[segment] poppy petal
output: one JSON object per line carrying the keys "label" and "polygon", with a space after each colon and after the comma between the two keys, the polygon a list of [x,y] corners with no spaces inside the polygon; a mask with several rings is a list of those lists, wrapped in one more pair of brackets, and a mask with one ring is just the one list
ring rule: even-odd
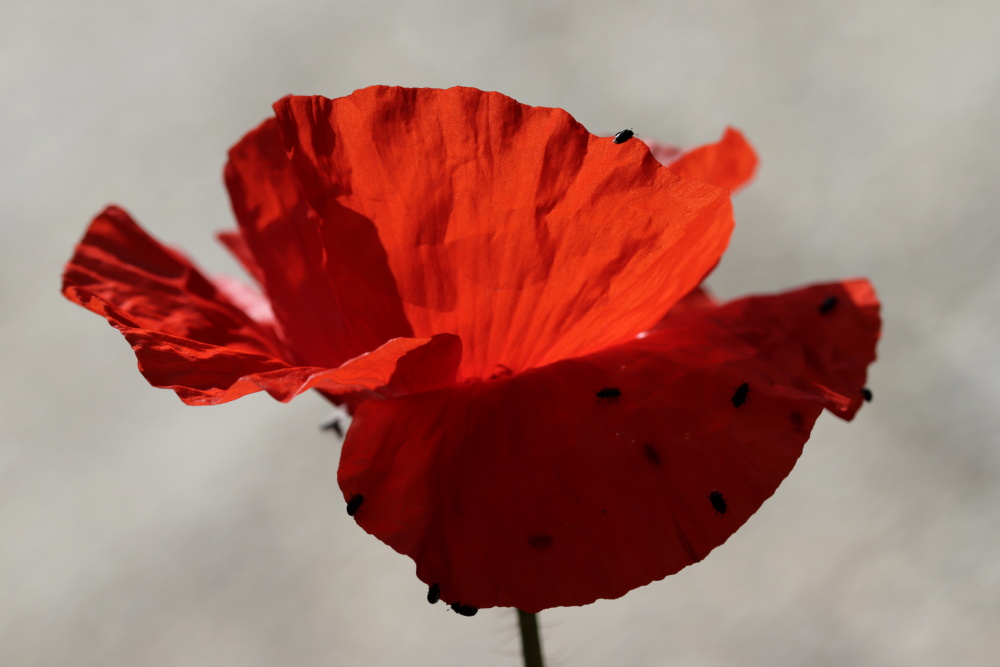
{"label": "poppy petal", "polygon": [[284,403],[313,387],[332,400],[353,407],[370,398],[379,399],[404,394],[408,391],[432,389],[451,384],[460,358],[460,340],[452,334],[441,334],[427,339],[405,338],[393,339],[374,351],[348,361],[336,368],[290,366],[276,359],[204,344],[151,331],[131,328],[112,322],[130,342],[139,360],[140,371],[152,385],[174,390],[182,401],[191,405],[210,405],[224,403],[261,390]]}
{"label": "poppy petal", "polygon": [[455,335],[445,334],[424,339],[396,338],[335,368],[297,366],[282,358],[286,355],[270,330],[236,306],[217,285],[206,278],[183,256],[162,246],[145,232],[121,208],[111,207],[95,218],[65,270],[63,292],[68,298],[105,317],[111,325],[120,330],[135,350],[141,372],[152,385],[173,389],[186,404],[219,404],[262,389],[283,402],[315,386],[326,395],[357,403],[361,396],[380,398],[436,388],[452,383],[461,357],[461,343]]}
{"label": "poppy petal", "polygon": [[651,140],[645,140],[655,157],[672,171],[684,177],[695,178],[734,191],[738,190],[752,178],[758,164],[758,158],[753,148],[740,131],[730,127],[726,129],[721,139],[717,142],[705,145],[683,152],[674,147]]}
{"label": "poppy petal", "polygon": [[401,307],[396,287],[385,263],[385,254],[375,234],[347,221],[335,228],[321,221],[300,194],[273,118],[246,135],[231,151],[224,175],[239,226],[241,242],[234,241],[231,236],[222,236],[222,240],[258,278],[273,305],[281,333],[299,363],[333,368],[346,360],[375,349],[389,339],[413,335]]}
{"label": "poppy petal", "polygon": [[227,347],[255,354],[274,355],[278,353],[273,331],[268,327],[255,321],[235,305],[183,255],[162,245],[139,227],[125,210],[111,205],[94,219],[65,269],[63,277],[63,293],[68,298],[101,315],[106,315],[108,305],[115,307],[118,320],[127,326],[152,330],[217,346]]}
{"label": "poppy petal", "polygon": [[693,310],[698,310],[716,306],[719,304],[704,285],[700,285],[692,290],[671,308],[666,317],[671,317],[687,313]]}
{"label": "poppy petal", "polygon": [[[511,606],[533,613],[552,606],[587,604],[599,598],[615,598],[702,559],[740,527],[774,491],[791,470],[823,406],[849,418],[852,413],[835,394],[849,382],[858,395],[878,337],[877,303],[868,283],[854,282],[809,288],[784,295],[751,298],[674,317],[667,327],[622,345],[507,377],[360,405],[344,444],[338,480],[346,499],[362,493],[366,501],[354,517],[365,530],[416,561],[418,578],[439,585],[441,599],[480,607]],[[816,324],[815,296],[842,295],[835,317]]]}
{"label": "poppy petal", "polygon": [[610,139],[591,135],[563,110],[524,106],[501,94],[460,87],[444,90],[371,87],[335,101],[320,97],[287,97],[274,105],[279,125],[302,192],[325,224],[337,229],[346,219],[377,230],[415,336],[449,331],[460,336],[464,350],[461,378],[488,378],[501,368],[514,372],[621,343],[653,325],[668,308],[697,285],[725,248],[732,229],[732,210],[726,190],[664,170],[639,141],[614,145]]}
{"label": "poppy petal", "polygon": [[860,390],[864,385],[867,367],[875,360],[875,344],[880,334],[879,301],[872,285],[866,279],[853,279],[835,283],[815,285],[772,297],[749,297],[730,302],[720,308],[706,311],[705,317],[741,337],[760,342],[758,359],[774,365],[797,380],[801,388],[818,393],[824,398],[826,407],[843,419],[851,419],[864,402]]}

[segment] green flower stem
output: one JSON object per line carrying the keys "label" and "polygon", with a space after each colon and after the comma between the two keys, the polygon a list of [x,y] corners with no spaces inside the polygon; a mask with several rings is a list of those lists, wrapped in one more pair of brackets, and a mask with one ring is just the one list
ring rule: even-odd
{"label": "green flower stem", "polygon": [[520,629],[523,656],[525,667],[544,667],[544,663],[542,653],[540,635],[537,622],[537,615],[517,610]]}

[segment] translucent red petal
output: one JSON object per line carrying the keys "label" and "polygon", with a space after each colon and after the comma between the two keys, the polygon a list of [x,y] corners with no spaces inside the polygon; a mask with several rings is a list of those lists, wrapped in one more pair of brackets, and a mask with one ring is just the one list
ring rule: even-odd
{"label": "translucent red petal", "polygon": [[719,142],[708,144],[686,151],[681,151],[675,147],[647,139],[646,141],[655,157],[672,171],[684,177],[695,178],[734,191],[739,189],[752,179],[758,164],[758,158],[754,149],[739,130],[727,128]]}
{"label": "translucent red petal", "polygon": [[376,235],[345,216],[332,220],[320,220],[300,193],[274,119],[268,119],[231,149],[225,175],[234,212],[240,225],[240,242],[223,235],[223,240],[259,280],[272,303],[282,338],[300,364],[331,367],[376,348],[392,338],[412,336],[412,330],[405,318],[393,279],[385,263],[385,254]]}
{"label": "translucent red petal", "polygon": [[590,134],[562,110],[524,106],[505,96],[466,88],[443,90],[372,87],[335,100],[318,97],[288,97],[274,105],[278,122],[300,189],[318,217],[335,230],[347,220],[380,239],[414,336],[451,331],[464,341],[462,377],[486,378],[505,368],[515,372],[619,343],[652,326],[665,311],[693,288],[723,252],[733,225],[727,192],[702,182],[682,178],[658,164],[640,142],[612,143],[611,139]]}

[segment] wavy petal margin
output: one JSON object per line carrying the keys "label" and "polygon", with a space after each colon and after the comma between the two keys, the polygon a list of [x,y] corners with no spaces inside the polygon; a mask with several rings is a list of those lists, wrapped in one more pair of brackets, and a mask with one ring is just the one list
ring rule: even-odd
{"label": "wavy petal margin", "polygon": [[650,139],[644,139],[654,156],[671,171],[688,178],[695,178],[727,189],[734,192],[745,186],[753,177],[759,162],[757,154],[741,132],[734,128],[728,127],[719,141],[683,151],[673,146]]}

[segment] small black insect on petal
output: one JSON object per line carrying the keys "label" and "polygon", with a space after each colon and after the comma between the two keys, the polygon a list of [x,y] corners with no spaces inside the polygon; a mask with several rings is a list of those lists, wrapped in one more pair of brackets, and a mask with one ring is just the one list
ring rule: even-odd
{"label": "small black insect on petal", "polygon": [[820,305],[818,308],[818,312],[823,315],[830,313],[838,304],[839,300],[837,296],[828,296]]}
{"label": "small black insect on petal", "polygon": [[750,388],[749,383],[744,382],[737,387],[731,399],[733,405],[737,408],[741,407],[747,401]]}
{"label": "small black insect on petal", "polygon": [[528,537],[528,544],[535,549],[546,549],[552,546],[553,541],[551,536],[546,534],[537,534]]}
{"label": "small black insect on petal", "polygon": [[450,605],[451,610],[463,616],[470,617],[476,615],[478,608],[470,605],[463,605],[461,602],[457,602]]}
{"label": "small black insect on petal", "polygon": [[605,387],[596,392],[596,396],[599,402],[606,400],[610,403],[616,402],[621,395],[620,389],[613,387]]}
{"label": "small black insect on petal", "polygon": [[873,392],[869,388],[865,387],[861,389],[861,394],[865,402],[871,402],[873,398]]}
{"label": "small black insect on petal", "polygon": [[357,512],[361,506],[364,501],[364,497],[363,494],[354,494],[349,500],[347,504],[347,514],[350,516],[354,516]]}
{"label": "small black insect on petal", "polygon": [[344,433],[342,427],[340,418],[335,418],[321,425],[321,429],[325,431],[331,431],[335,432],[338,437],[343,438]]}
{"label": "small black insect on petal", "polygon": [[503,364],[496,364],[496,371],[491,375],[489,379],[493,380],[494,379],[503,378],[511,376],[514,372],[509,367]]}
{"label": "small black insect on petal", "polygon": [[428,590],[427,597],[427,601],[432,604],[437,603],[440,599],[440,588],[439,584],[435,583],[430,586]]}
{"label": "small black insect on petal", "polygon": [[662,466],[662,460],[654,445],[648,441],[643,444],[643,451],[646,458],[650,464],[657,467]]}
{"label": "small black insect on petal", "polygon": [[799,432],[805,432],[805,418],[799,411],[794,411],[789,414],[789,419],[792,424],[794,429]]}
{"label": "small black insect on petal", "polygon": [[633,130],[629,129],[625,129],[616,133],[613,140],[613,144],[621,144],[627,141],[632,138],[634,134]]}
{"label": "small black insect on petal", "polygon": [[725,514],[727,511],[727,504],[721,493],[717,491],[713,491],[709,494],[708,498],[716,512],[720,514]]}

